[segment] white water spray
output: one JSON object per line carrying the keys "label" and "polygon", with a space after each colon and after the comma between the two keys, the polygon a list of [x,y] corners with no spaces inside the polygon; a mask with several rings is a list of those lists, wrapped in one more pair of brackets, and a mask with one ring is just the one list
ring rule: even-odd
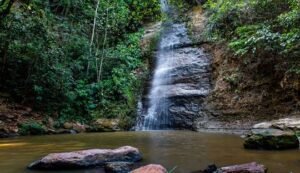
{"label": "white water spray", "polygon": [[[163,30],[161,34],[161,37],[156,54],[156,65],[151,85],[151,89],[148,95],[148,102],[146,111],[144,115],[140,115],[136,128],[138,130],[156,130],[173,128],[172,127],[174,117],[170,112],[170,108],[173,105],[174,97],[202,95],[207,93],[208,89],[196,85],[176,82],[177,78],[181,76],[180,69],[185,68],[187,65],[192,67],[195,62],[197,66],[206,62],[199,61],[199,55],[204,53],[196,48],[190,48],[176,49],[182,45],[187,45],[191,43],[191,41],[188,37],[187,30],[184,23],[179,24],[171,21],[163,23]],[[171,16],[171,9],[167,0],[161,0],[161,11]]]}

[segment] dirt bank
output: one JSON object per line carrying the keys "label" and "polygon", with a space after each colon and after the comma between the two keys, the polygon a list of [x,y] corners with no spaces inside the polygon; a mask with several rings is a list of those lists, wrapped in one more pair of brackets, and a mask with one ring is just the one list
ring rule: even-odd
{"label": "dirt bank", "polygon": [[[208,116],[205,122],[201,121],[195,122],[197,128],[227,128],[248,129],[254,124],[261,121],[293,116],[300,116],[299,110],[300,108],[300,80],[299,76],[284,73],[281,69],[277,69],[278,65],[284,70],[285,60],[267,58],[260,60],[251,59],[248,63],[242,59],[234,56],[232,52],[228,48],[227,43],[211,43],[203,46],[212,56],[213,80],[212,78],[213,87],[212,92],[206,100],[206,109]],[[206,18],[205,13],[200,7],[195,7],[190,14],[191,23],[189,23],[191,34],[196,42],[205,38],[200,34],[204,32]]]}

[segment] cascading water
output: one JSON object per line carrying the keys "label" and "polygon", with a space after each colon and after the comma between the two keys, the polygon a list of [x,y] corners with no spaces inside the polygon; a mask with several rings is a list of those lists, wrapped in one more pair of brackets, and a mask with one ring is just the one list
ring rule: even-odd
{"label": "cascading water", "polygon": [[[184,113],[189,112],[193,114],[199,114],[200,109],[198,103],[194,103],[194,101],[186,98],[204,97],[208,93],[210,88],[209,71],[209,60],[200,48],[189,48],[184,46],[192,43],[188,36],[186,27],[184,23],[176,23],[171,20],[168,20],[163,23],[163,30],[161,34],[161,37],[156,54],[156,65],[149,94],[147,96],[148,103],[146,104],[146,108],[142,107],[145,111],[139,116],[136,128],[138,130],[151,130],[168,129],[173,128],[178,120],[178,116],[175,114],[179,114],[184,117]],[[171,18],[174,14],[167,1],[168,0],[161,0],[161,10]],[[182,102],[182,97],[185,100]]]}

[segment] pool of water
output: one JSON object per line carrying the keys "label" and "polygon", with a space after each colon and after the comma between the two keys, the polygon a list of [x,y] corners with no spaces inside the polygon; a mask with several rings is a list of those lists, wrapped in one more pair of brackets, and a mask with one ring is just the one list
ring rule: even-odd
{"label": "pool of water", "polygon": [[[176,166],[175,173],[189,173],[204,168],[209,164],[215,163],[219,166],[244,163],[249,162],[256,161],[267,166],[270,173],[300,173],[300,154],[299,150],[276,151],[263,151],[247,150],[243,149],[243,141],[239,136],[226,134],[208,133],[200,133],[184,131],[157,131],[153,132],[129,132],[107,133],[80,134],[76,135],[40,136],[32,137],[23,137],[11,139],[0,139],[0,173],[51,173],[51,171],[34,171],[26,170],[26,166],[33,161],[49,153],[56,152],[61,152],[94,148],[115,148],[126,145],[130,145],[139,148],[143,155],[143,164],[152,163],[156,163],[161,164],[170,170]],[[53,171],[56,173],[103,173],[99,168],[92,170],[66,171]]]}

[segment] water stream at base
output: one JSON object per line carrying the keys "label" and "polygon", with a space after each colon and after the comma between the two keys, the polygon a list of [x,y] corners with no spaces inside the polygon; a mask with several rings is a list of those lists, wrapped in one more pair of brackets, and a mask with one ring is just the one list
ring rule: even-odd
{"label": "water stream at base", "polygon": [[121,146],[128,145],[136,147],[141,151],[143,158],[142,165],[153,163],[161,164],[169,170],[177,166],[174,173],[190,173],[207,167],[207,165],[214,163],[219,166],[224,166],[228,165],[246,163],[255,161],[265,165],[270,173],[300,173],[300,165],[299,150],[273,151],[267,151],[247,150],[243,149],[243,139],[235,135],[211,133],[198,133],[187,131],[152,131],[150,132],[127,132],[105,133],[96,133],[72,135],[39,136],[31,137],[22,137],[10,139],[0,139],[0,172],[3,173],[104,173],[103,169],[99,168],[94,169],[72,170],[68,171],[64,170],[50,171],[35,171],[27,170],[26,166],[32,162],[50,153],[57,152],[64,152],[95,148],[117,148]]}
{"label": "water stream at base", "polygon": [[[193,103],[194,102],[185,98],[187,98],[203,97],[207,95],[210,89],[209,68],[209,59],[200,48],[185,47],[185,45],[189,45],[193,42],[189,38],[185,23],[175,23],[172,19],[176,14],[172,8],[169,5],[167,0],[161,0],[161,9],[163,13],[167,14],[168,18],[162,25],[163,29],[161,33],[161,37],[156,54],[156,66],[154,72],[150,91],[147,97],[147,104],[143,104],[144,113],[139,116],[136,127],[137,130],[152,130],[171,129],[182,124],[180,116],[192,117],[191,120],[196,116],[198,116],[201,109],[201,105]],[[177,101],[178,98],[184,98],[187,100],[185,102]],[[192,112],[191,116],[186,112]],[[185,108],[191,108],[188,110]]]}

